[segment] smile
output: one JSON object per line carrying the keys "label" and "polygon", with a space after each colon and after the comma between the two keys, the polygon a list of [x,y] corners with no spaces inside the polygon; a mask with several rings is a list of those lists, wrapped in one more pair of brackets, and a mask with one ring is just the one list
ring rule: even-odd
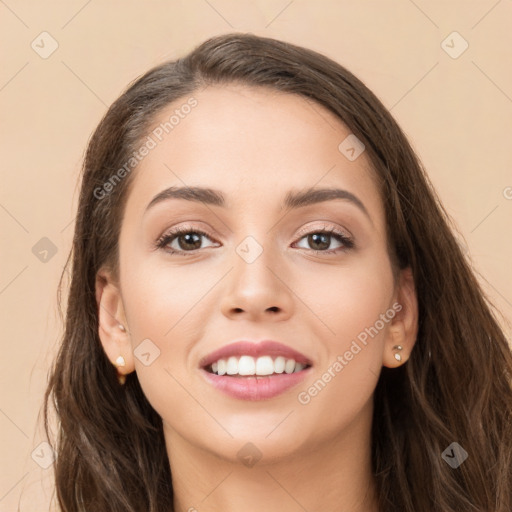
{"label": "smile", "polygon": [[258,343],[239,341],[227,345],[203,358],[199,364],[201,373],[208,383],[223,393],[233,398],[252,401],[261,400],[268,400],[284,393],[304,380],[309,373],[313,363],[307,357],[288,346],[274,341],[265,341]]}
{"label": "smile", "polygon": [[227,359],[220,359],[212,363],[207,369],[216,375],[241,376],[264,376],[275,375],[284,373],[289,374],[300,371],[309,366],[296,362],[294,358],[289,359],[279,356],[274,359],[270,356],[262,356],[257,358],[247,355],[243,355],[240,357],[232,356]]}

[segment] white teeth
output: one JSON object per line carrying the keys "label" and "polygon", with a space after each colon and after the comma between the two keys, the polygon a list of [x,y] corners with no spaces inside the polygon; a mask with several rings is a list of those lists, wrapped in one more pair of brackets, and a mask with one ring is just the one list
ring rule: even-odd
{"label": "white teeth", "polygon": [[287,359],[286,361],[285,368],[285,373],[289,374],[294,372],[295,366],[295,360],[291,359]]}
{"label": "white teeth", "polygon": [[294,372],[298,372],[302,370],[305,366],[304,365],[300,363],[296,363],[295,367]]}
{"label": "white teeth", "polygon": [[254,375],[256,371],[256,367],[254,358],[250,356],[241,356],[238,365],[238,375]]}
{"label": "white teeth", "polygon": [[283,356],[279,356],[275,359],[274,364],[274,371],[279,374],[284,372],[286,360]]}
{"label": "white teeth", "polygon": [[227,359],[220,359],[211,365],[211,372],[221,376],[226,374],[232,376],[234,375],[247,376],[255,375],[260,376],[266,376],[274,374],[281,374],[284,372],[289,374],[303,370],[307,366],[297,362],[293,359],[287,359],[279,355],[274,361],[271,356],[262,356],[256,359],[253,357],[244,355],[239,357],[231,356]]}
{"label": "white teeth", "polygon": [[224,359],[220,359],[218,362],[218,375],[224,375],[226,372],[226,362]]}
{"label": "white teeth", "polygon": [[258,358],[256,362],[256,375],[270,375],[274,373],[274,364],[272,358],[269,356],[264,356]]}
{"label": "white teeth", "polygon": [[227,364],[226,373],[229,375],[234,375],[238,374],[238,366],[239,366],[238,362],[238,358],[237,358],[233,356],[227,360]]}

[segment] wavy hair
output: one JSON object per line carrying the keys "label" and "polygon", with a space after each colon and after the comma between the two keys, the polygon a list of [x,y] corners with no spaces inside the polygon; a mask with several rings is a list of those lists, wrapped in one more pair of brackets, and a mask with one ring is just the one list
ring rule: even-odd
{"label": "wavy hair", "polygon": [[[330,110],[363,142],[385,207],[388,247],[394,270],[411,267],[418,297],[419,321],[417,341],[407,363],[396,369],[383,368],[375,392],[372,438],[372,464],[381,512],[508,512],[512,511],[512,352],[498,318],[498,311],[481,288],[454,234],[455,228],[433,188],[420,161],[400,127],[373,92],[345,68],[322,54],[290,43],[251,34],[233,33],[207,39],[184,57],[158,65],[134,81],[110,107],[90,139],[84,160],[73,244],[59,283],[59,309],[64,274],[71,264],[65,324],[59,351],[50,371],[44,402],[44,430],[57,455],[54,467],[57,499],[62,511],[161,512],[173,510],[173,490],[161,419],[144,396],[135,372],[128,375],[125,386],[118,385],[115,369],[104,353],[98,334],[98,306],[95,295],[95,275],[103,264],[117,271],[119,229],[134,173],[126,175],[101,201],[96,193],[129,158],[147,136],[156,115],[169,104],[183,99],[206,86],[235,83],[269,88],[301,96]],[[456,440],[470,456],[455,470],[441,458],[442,452]],[[56,440],[52,438],[48,423],[52,405],[58,419]]]}

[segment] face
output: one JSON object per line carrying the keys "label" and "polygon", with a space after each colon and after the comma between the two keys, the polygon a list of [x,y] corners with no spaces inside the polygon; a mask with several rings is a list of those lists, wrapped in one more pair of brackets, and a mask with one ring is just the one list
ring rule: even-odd
{"label": "face", "polygon": [[[167,442],[179,439],[201,450],[235,462],[241,447],[251,441],[265,457],[276,458],[304,454],[340,437],[348,438],[371,420],[373,394],[382,365],[393,366],[391,347],[396,341],[394,327],[398,325],[401,288],[395,285],[386,244],[385,216],[381,199],[364,153],[352,160],[338,147],[351,132],[329,111],[298,96],[265,89],[231,85],[207,88],[192,95],[198,103],[161,137],[136,168],[121,227],[118,294],[117,312],[128,329],[132,353],[125,354],[127,371],[134,368],[147,399],[163,419]],[[186,99],[163,110],[153,122],[155,128],[169,119]],[[115,361],[115,351],[104,343],[110,358]],[[331,194],[312,193],[318,189],[331,189]],[[196,197],[190,190],[209,189]]]}

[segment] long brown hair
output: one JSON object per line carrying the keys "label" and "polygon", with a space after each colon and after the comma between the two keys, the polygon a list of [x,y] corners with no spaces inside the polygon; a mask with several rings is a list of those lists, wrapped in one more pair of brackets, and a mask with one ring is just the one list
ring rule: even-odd
{"label": "long brown hair", "polygon": [[[173,493],[161,419],[146,399],[135,372],[129,375],[124,388],[117,383],[115,370],[104,353],[98,334],[98,306],[95,296],[95,274],[104,263],[117,269],[120,222],[134,173],[129,173],[98,200],[98,190],[113,176],[147,136],[156,115],[170,103],[183,100],[207,85],[237,83],[271,88],[299,95],[330,109],[364,144],[385,206],[389,253],[395,269],[412,267],[420,309],[417,341],[407,363],[394,370],[383,368],[375,392],[372,438],[372,461],[381,512],[511,512],[512,506],[512,353],[497,318],[497,310],[483,292],[455,237],[453,225],[434,191],[419,160],[399,126],[376,96],[347,69],[319,53],[275,39],[237,33],[210,38],[183,58],[157,66],[139,78],[114,102],[91,137],[84,161],[73,245],[64,273],[72,260],[64,336],[50,377],[44,403],[45,430],[49,439],[49,404],[53,405],[60,421],[54,448],[58,456],[54,464],[57,499],[63,511],[162,512],[172,510]],[[455,441],[469,454],[457,469],[443,461],[442,452]]]}

